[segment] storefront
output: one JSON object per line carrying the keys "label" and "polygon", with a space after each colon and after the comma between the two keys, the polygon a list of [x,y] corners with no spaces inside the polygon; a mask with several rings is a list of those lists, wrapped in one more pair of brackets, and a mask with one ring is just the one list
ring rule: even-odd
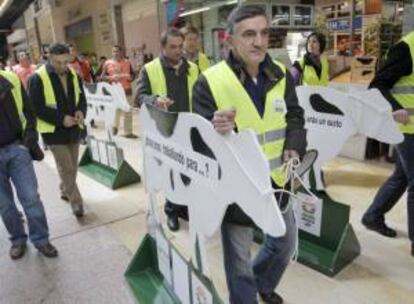
{"label": "storefront", "polygon": [[351,56],[366,54],[381,57],[387,49],[401,37],[402,16],[404,11],[403,5],[403,1],[365,0],[356,0],[354,8],[352,4],[354,1],[316,0],[315,5],[320,18],[325,20],[327,33],[329,33],[327,50],[330,54]]}
{"label": "storefront", "polygon": [[89,53],[95,52],[99,55],[110,55],[111,50],[111,46],[114,42],[113,20],[112,16],[111,1],[107,0],[92,0],[88,1],[76,0],[69,1],[55,1],[51,2],[41,1],[36,1],[25,13],[30,51],[37,58],[46,50],[50,44],[57,41],[76,44],[80,52]]}

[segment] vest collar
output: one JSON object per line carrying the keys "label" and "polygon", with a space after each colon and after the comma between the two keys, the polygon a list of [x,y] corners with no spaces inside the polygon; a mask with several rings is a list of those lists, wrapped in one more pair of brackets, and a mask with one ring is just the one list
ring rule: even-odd
{"label": "vest collar", "polygon": [[[263,72],[266,77],[271,83],[275,84],[282,80],[285,76],[281,68],[274,63],[269,54],[266,54],[264,61],[260,64],[259,68],[259,72]],[[245,70],[245,64],[233,54],[232,50],[225,62],[229,65],[243,84],[248,76]]]}
{"label": "vest collar", "polygon": [[[179,73],[185,72],[188,76],[189,72],[189,64],[187,60],[183,57],[181,58],[182,62],[179,68]],[[164,55],[160,55],[160,58],[159,56],[162,66],[163,66],[168,69],[175,69],[168,61],[165,57]]]}
{"label": "vest collar", "polygon": [[[54,67],[49,63],[46,63],[45,66],[48,73],[51,74],[53,73],[57,75],[57,74]],[[70,75],[70,69],[67,67],[65,67],[65,73],[66,75]]]}

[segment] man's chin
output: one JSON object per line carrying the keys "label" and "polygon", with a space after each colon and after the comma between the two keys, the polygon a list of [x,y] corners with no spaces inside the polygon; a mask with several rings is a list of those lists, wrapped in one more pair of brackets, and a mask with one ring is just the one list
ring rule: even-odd
{"label": "man's chin", "polygon": [[251,63],[254,64],[258,64],[258,65],[260,64],[264,61],[265,57],[253,57],[255,58],[251,58]]}

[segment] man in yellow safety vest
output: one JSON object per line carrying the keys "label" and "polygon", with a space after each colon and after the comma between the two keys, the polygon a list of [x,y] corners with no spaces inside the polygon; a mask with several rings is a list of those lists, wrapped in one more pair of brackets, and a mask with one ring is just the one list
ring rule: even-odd
{"label": "man in yellow safety vest", "polygon": [[396,231],[385,224],[385,214],[392,209],[407,190],[408,232],[409,238],[411,242],[411,255],[414,256],[414,31],[408,34],[399,42],[389,50],[385,61],[370,85],[371,88],[377,88],[392,105],[394,119],[399,125],[400,129],[404,136],[404,141],[395,147],[395,156],[396,160],[394,172],[382,186],[375,197],[373,202],[363,216],[362,222],[365,227],[387,237],[397,237]]}
{"label": "man in yellow safety vest", "polygon": [[70,202],[73,212],[76,217],[82,217],[84,212],[83,207],[83,200],[78,188],[76,181],[78,166],[79,145],[82,137],[81,131],[84,127],[84,121],[87,106],[81,78],[67,65],[71,60],[69,49],[65,44],[59,43],[54,43],[49,48],[49,59],[47,63],[39,67],[29,80],[28,91],[30,97],[33,102],[34,108],[38,118],[37,122],[39,131],[46,145],[50,148],[55,160],[61,181],[60,187],[61,193],[61,199]]}
{"label": "man in yellow safety vest", "polygon": [[191,26],[182,28],[182,32],[185,38],[184,43],[184,56],[190,61],[196,64],[201,72],[205,71],[206,69],[210,67],[210,62],[208,58],[204,53],[200,51],[200,33],[197,28]]}
{"label": "man in yellow safety vest", "polygon": [[[177,28],[170,28],[162,34],[161,41],[162,52],[161,56],[144,65],[140,73],[137,86],[137,92],[135,102],[139,105],[144,103],[156,106],[165,110],[176,112],[192,112],[192,104],[191,99],[193,86],[199,74],[198,67],[183,57],[183,50],[184,36]],[[186,206],[180,206],[171,202],[167,199],[165,207],[165,211],[168,217],[167,224],[171,231],[177,231],[179,228],[179,217],[187,218],[188,215]]]}
{"label": "man in yellow safety vest", "polygon": [[[260,6],[238,6],[229,16],[227,29],[231,50],[228,58],[205,71],[199,78],[194,87],[193,96],[194,111],[210,120],[219,134],[226,134],[234,130],[239,131],[251,129],[257,134],[258,140],[269,163],[270,170],[269,175],[275,188],[286,187],[284,163],[291,158],[303,156],[306,146],[306,132],[304,128],[304,110],[299,106],[292,78],[284,65],[277,61],[273,61],[267,53],[270,29],[266,13]],[[227,211],[221,228],[225,267],[230,298],[230,303],[257,303],[257,292],[265,303],[282,303],[284,299],[274,291],[279,282],[295,249],[296,229],[292,208],[288,203],[288,195],[276,195],[281,209],[285,209],[283,214],[287,231],[283,237],[275,238],[267,235],[261,250],[251,264],[250,249],[253,238],[252,222],[237,205],[232,205]]]}
{"label": "man in yellow safety vest", "polygon": [[44,256],[52,258],[58,256],[58,251],[49,241],[49,231],[46,216],[42,202],[39,197],[37,180],[33,165],[32,160],[41,160],[44,156],[37,143],[38,137],[36,129],[36,120],[33,110],[22,83],[17,75],[12,72],[0,71],[0,103],[1,107],[0,118],[0,213],[5,226],[10,235],[12,245],[9,252],[10,257],[14,260],[22,258],[26,251],[27,236],[23,223],[22,216],[16,207],[12,187],[12,183],[26,217],[29,230],[29,236],[32,243]]}

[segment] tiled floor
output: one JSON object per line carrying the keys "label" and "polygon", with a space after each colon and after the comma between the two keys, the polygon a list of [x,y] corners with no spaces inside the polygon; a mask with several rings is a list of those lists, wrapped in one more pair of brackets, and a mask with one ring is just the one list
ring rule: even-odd
{"label": "tiled floor", "polygon": [[[51,154],[47,154],[46,161],[36,165],[41,195],[46,207],[52,239],[60,251],[60,258],[49,260],[39,256],[33,246],[21,261],[13,262],[8,257],[9,244],[4,229],[0,227],[0,304],[52,303],[56,304],[135,303],[122,275],[146,232],[146,196],[142,184],[130,186],[113,192],[83,175],[79,175],[78,182],[86,204],[87,214],[82,221],[77,221],[71,213],[69,205],[59,199],[57,174]],[[405,198],[392,210],[387,218],[390,225],[398,229],[399,237],[395,239],[386,239],[365,230],[360,223],[361,215],[372,199],[377,188],[390,172],[393,166],[369,162],[360,162],[339,158],[326,165],[325,173],[329,194],[336,200],[352,206],[351,220],[362,247],[362,254],[356,261],[332,279],[297,263],[290,265],[278,290],[288,303],[370,304],[375,303],[414,303],[414,258],[409,255],[409,244],[406,231],[406,205]],[[225,299],[226,293],[219,236],[209,242],[210,267],[216,286]],[[131,141],[120,137],[116,140],[124,149],[127,159],[135,169],[141,172],[141,141]],[[170,236],[173,242],[188,256],[189,241],[185,223],[180,232]],[[97,135],[103,135],[102,130],[97,130]]]}

